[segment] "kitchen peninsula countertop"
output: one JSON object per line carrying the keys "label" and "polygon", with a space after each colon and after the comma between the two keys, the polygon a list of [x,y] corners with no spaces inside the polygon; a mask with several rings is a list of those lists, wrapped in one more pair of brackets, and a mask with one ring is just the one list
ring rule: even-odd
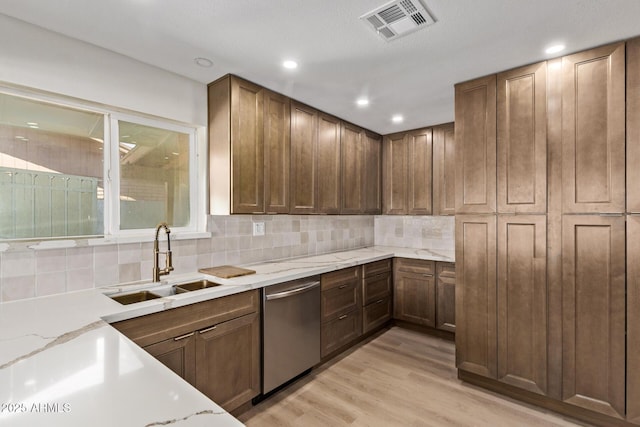
{"label": "kitchen peninsula countertop", "polygon": [[166,277],[162,284],[167,285],[204,277],[223,285],[218,287],[177,295],[125,306],[114,301],[104,294],[152,287],[160,284],[141,283],[127,284],[0,304],[0,426],[87,426],[151,426],[168,425],[191,426],[241,426],[240,422],[108,324],[113,322],[287,281],[393,257],[402,257],[454,262],[454,251],[444,251],[374,246],[360,249],[249,265],[257,274],[228,279],[222,279],[197,273]]}

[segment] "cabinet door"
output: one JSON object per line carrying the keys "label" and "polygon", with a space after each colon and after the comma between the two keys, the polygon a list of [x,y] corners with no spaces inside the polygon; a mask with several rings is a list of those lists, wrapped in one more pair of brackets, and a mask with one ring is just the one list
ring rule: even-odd
{"label": "cabinet door", "polygon": [[627,80],[626,93],[627,111],[626,109],[627,131],[627,164],[632,166],[627,169],[627,184],[626,188],[627,196],[627,212],[640,213],[640,168],[636,166],[640,164],[640,37],[627,42],[627,63],[626,76]]}
{"label": "cabinet door", "polygon": [[546,146],[547,142],[546,131],[546,62],[500,73],[497,77],[497,171],[498,213],[546,213],[546,193],[547,189],[546,178]]}
{"label": "cabinet door", "polygon": [[291,192],[290,213],[313,213],[316,208],[316,169],[318,112],[310,107],[291,101],[291,161],[290,184]]}
{"label": "cabinet door", "polygon": [[496,215],[456,215],[456,264],[456,364],[459,369],[492,378],[497,377],[497,339],[496,330],[497,326],[496,275]]}
{"label": "cabinet door", "polygon": [[196,334],[196,387],[228,412],[249,401],[260,393],[260,322],[259,313],[253,313],[217,325],[203,330]]}
{"label": "cabinet door", "polygon": [[195,386],[196,382],[195,376],[196,372],[195,339],[193,332],[182,336],[170,339],[143,347],[143,349],[161,362],[186,381]]}
{"label": "cabinet door", "polygon": [[467,213],[492,213],[496,211],[496,76],[493,75],[464,83],[455,86],[455,126],[456,174],[455,178],[456,194],[456,214]]}
{"label": "cabinet door", "polygon": [[317,197],[316,212],[328,214],[336,214],[340,213],[342,188],[341,173],[341,159],[340,120],[336,118],[320,112],[318,119],[318,137],[317,160]]}
{"label": "cabinet door", "polygon": [[368,332],[384,324],[391,319],[392,311],[391,296],[386,296],[364,307],[363,308],[363,333]]}
{"label": "cabinet door", "polygon": [[563,220],[563,400],[568,403],[619,418],[624,417],[625,408],[625,217],[566,215]]}
{"label": "cabinet door", "polygon": [[436,298],[437,302],[436,313],[436,328],[439,329],[451,332],[455,332],[455,277],[441,276],[437,276],[436,283]]}
{"label": "cabinet door", "polygon": [[381,214],[381,196],[382,192],[381,188],[382,154],[382,137],[379,135],[364,131],[364,160],[363,183],[363,213],[368,214]]}
{"label": "cabinet door", "polygon": [[630,422],[640,424],[640,308],[640,216],[627,216],[627,236],[626,240],[627,246],[627,417]]}
{"label": "cabinet door", "polygon": [[407,214],[418,215],[431,215],[432,211],[432,130],[430,128],[409,132],[408,136],[409,168],[407,188],[408,206]]}
{"label": "cabinet door", "polygon": [[455,138],[454,123],[433,127],[433,150],[434,154],[433,163],[433,215],[455,215]]}
{"label": "cabinet door", "polygon": [[539,394],[547,394],[547,292],[546,269],[546,215],[514,215],[498,217],[498,261],[497,288],[498,302],[497,306],[498,318],[498,380]]}
{"label": "cabinet door", "polygon": [[232,76],[231,83],[231,128],[232,160],[232,213],[264,213],[264,155],[263,136],[264,132],[263,121],[263,91],[261,87]]}
{"label": "cabinet door", "polygon": [[341,213],[346,214],[357,214],[363,212],[364,201],[363,188],[364,162],[364,153],[363,130],[355,126],[343,122],[341,133],[342,165],[342,183],[343,195]]}
{"label": "cabinet door", "polygon": [[394,277],[394,318],[425,326],[436,327],[435,310],[435,287],[434,276],[418,273],[398,272]]}
{"label": "cabinet door", "polygon": [[614,212],[624,212],[625,206],[625,44],[621,43],[602,47],[564,57],[562,61],[563,75],[562,89],[563,207],[565,213]]}
{"label": "cabinet door", "polygon": [[264,89],[264,112],[263,116],[264,126],[264,152],[265,158],[264,183],[265,213],[289,213],[289,205],[290,139],[290,102],[287,97]]}
{"label": "cabinet door", "polygon": [[406,190],[408,171],[408,146],[406,133],[384,136],[383,147],[383,210],[384,214],[398,214],[402,215],[407,213],[407,201]]}
{"label": "cabinet door", "polygon": [[342,314],[337,319],[321,324],[321,357],[325,357],[335,351],[353,341],[362,334],[362,307],[358,308],[347,313]]}

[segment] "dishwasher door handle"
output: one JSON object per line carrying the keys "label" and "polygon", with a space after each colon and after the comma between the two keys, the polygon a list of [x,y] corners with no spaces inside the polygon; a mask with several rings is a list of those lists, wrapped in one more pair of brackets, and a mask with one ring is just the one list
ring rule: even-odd
{"label": "dishwasher door handle", "polygon": [[300,287],[285,291],[272,294],[266,294],[266,301],[272,300],[289,297],[303,293],[319,286],[321,281],[313,281],[315,282],[310,282]]}

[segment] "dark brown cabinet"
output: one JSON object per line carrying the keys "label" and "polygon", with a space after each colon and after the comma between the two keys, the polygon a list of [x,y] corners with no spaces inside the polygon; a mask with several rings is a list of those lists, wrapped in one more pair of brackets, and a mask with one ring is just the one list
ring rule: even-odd
{"label": "dark brown cabinet", "polygon": [[385,137],[384,162],[384,213],[389,214],[431,215],[432,211],[432,165],[433,161],[432,128],[424,128]]}
{"label": "dark brown cabinet", "polygon": [[340,214],[342,198],[342,185],[341,178],[342,174],[341,157],[341,149],[340,120],[335,117],[320,112],[318,118],[318,126],[317,169],[317,189],[316,212],[327,214]]}
{"label": "dark brown cabinet", "polygon": [[363,333],[371,331],[388,322],[392,316],[392,273],[392,260],[388,259],[362,265],[362,287]]}
{"label": "dark brown cabinet", "polygon": [[435,278],[435,266],[433,261],[404,258],[394,258],[394,318],[416,324],[436,328],[436,316],[435,309],[436,305]]}
{"label": "dark brown cabinet", "polygon": [[211,213],[272,213],[288,211],[289,153],[290,116],[288,99],[235,76],[228,75],[208,85],[209,120],[210,208]]}
{"label": "dark brown cabinet", "polygon": [[117,329],[217,403],[227,411],[232,411],[249,401],[260,393],[260,291],[256,290],[241,293],[127,320],[111,324]]}
{"label": "dark brown cabinet", "polygon": [[564,215],[563,221],[563,401],[618,418],[624,418],[625,413],[625,216]]}
{"label": "dark brown cabinet", "polygon": [[362,334],[361,279],[361,267],[352,267],[321,275],[321,356],[325,357],[356,339]]}
{"label": "dark brown cabinet", "polygon": [[496,215],[456,215],[456,243],[456,364],[459,369],[490,378],[497,378],[497,342],[496,257]]}
{"label": "dark brown cabinet", "polygon": [[456,328],[455,323],[455,263],[436,262],[436,328],[454,333]]}
{"label": "dark brown cabinet", "polygon": [[562,65],[562,126],[563,212],[568,213],[625,212],[625,43],[619,43],[574,54],[563,58]]}
{"label": "dark brown cabinet", "polygon": [[316,212],[317,194],[317,165],[318,111],[310,107],[296,102],[292,102],[291,113],[291,169],[290,173],[291,181],[291,213],[312,213]]}
{"label": "dark brown cabinet", "polygon": [[544,62],[497,74],[497,197],[498,213],[546,213],[546,193],[547,189],[546,172],[546,148],[547,144],[546,125],[546,72],[547,64]]}
{"label": "dark brown cabinet", "polygon": [[494,75],[455,85],[455,127],[456,173],[455,179],[456,193],[456,214],[496,213],[496,76]]}
{"label": "dark brown cabinet", "polygon": [[381,164],[381,137],[356,126],[343,122],[341,127],[342,171],[342,214],[375,214],[381,212],[381,176],[380,172]]}
{"label": "dark brown cabinet", "polygon": [[455,131],[453,123],[433,127],[433,215],[455,215]]}
{"label": "dark brown cabinet", "polygon": [[498,257],[497,264],[497,294],[498,380],[543,395],[547,395],[547,332],[548,328],[547,303],[546,252],[546,215],[506,215],[498,217],[497,242]]}
{"label": "dark brown cabinet", "polygon": [[627,391],[627,416],[629,421],[640,425],[640,311],[637,307],[640,307],[640,215],[628,215],[627,220],[627,237],[626,241],[627,247],[627,263],[626,267],[627,281],[627,365],[626,369]]}
{"label": "dark brown cabinet", "polygon": [[626,117],[626,124],[627,136],[626,134],[627,164],[631,166],[626,169],[627,178],[626,195],[626,212],[640,213],[640,171],[640,167],[636,166],[640,164],[640,37],[627,42],[627,46],[626,57],[627,61],[626,84],[626,100],[627,104]]}

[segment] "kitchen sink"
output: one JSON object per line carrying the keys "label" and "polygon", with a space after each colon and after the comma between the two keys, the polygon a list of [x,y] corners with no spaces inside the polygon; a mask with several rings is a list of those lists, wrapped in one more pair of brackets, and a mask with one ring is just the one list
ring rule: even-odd
{"label": "kitchen sink", "polygon": [[215,287],[221,285],[218,283],[212,282],[205,279],[195,281],[181,284],[174,285],[177,294]]}
{"label": "kitchen sink", "polygon": [[115,295],[110,297],[114,300],[121,304],[126,305],[146,301],[156,299],[161,296],[149,291],[139,291],[132,293]]}

